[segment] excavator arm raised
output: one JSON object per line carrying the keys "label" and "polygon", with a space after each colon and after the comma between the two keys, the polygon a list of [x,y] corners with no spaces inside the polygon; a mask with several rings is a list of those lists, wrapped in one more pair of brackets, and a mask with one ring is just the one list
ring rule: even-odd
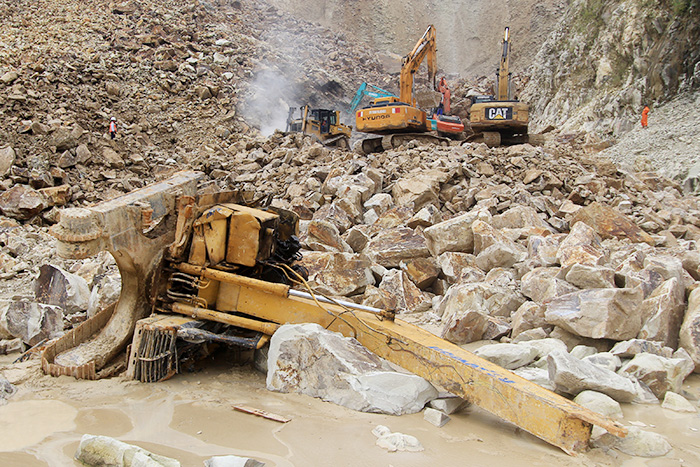
{"label": "excavator arm raised", "polygon": [[511,90],[510,83],[509,62],[510,49],[509,36],[509,27],[505,27],[504,36],[502,43],[502,54],[498,71],[497,72],[498,94],[498,101],[505,101],[510,100]]}
{"label": "excavator arm raised", "polygon": [[436,89],[437,59],[436,37],[435,28],[431,24],[416,44],[411,52],[403,58],[400,79],[400,100],[416,107],[416,103],[413,97],[413,76],[420,66],[423,60],[427,58],[428,74],[429,79],[434,89]]}

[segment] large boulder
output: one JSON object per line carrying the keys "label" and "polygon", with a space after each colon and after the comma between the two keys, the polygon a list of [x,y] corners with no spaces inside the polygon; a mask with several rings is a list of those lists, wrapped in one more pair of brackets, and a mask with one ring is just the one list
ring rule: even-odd
{"label": "large boulder", "polygon": [[363,254],[310,252],[305,254],[300,264],[307,268],[309,275],[309,283],[317,291],[334,296],[346,296],[363,292],[367,286],[376,284],[371,269],[371,261]]}
{"label": "large boulder", "polygon": [[679,338],[680,346],[686,350],[695,364],[695,372],[700,372],[700,287],[690,293],[688,300],[688,305],[684,319],[681,328]]}
{"label": "large boulder", "polygon": [[374,236],[366,247],[364,251],[373,261],[387,268],[397,268],[402,261],[409,260],[420,257],[426,257],[430,256],[425,237],[406,227],[400,227],[394,229],[384,230]]}
{"label": "large boulder", "polygon": [[3,177],[8,174],[11,168],[15,164],[16,155],[15,150],[10,146],[0,149],[0,177]]}
{"label": "large boulder", "polygon": [[450,287],[440,303],[438,312],[442,317],[442,324],[441,337],[456,344],[464,344],[482,339],[489,325],[489,310],[486,304],[486,294],[482,285],[463,284]]}
{"label": "large boulder", "polygon": [[437,257],[437,264],[449,284],[454,284],[472,282],[480,282],[484,280],[486,275],[482,270],[475,266],[475,257],[471,254],[456,252],[444,252]]}
{"label": "large boulder", "polygon": [[654,290],[650,296],[643,301],[641,310],[642,320],[642,327],[637,338],[653,341],[658,341],[671,348],[678,348],[678,338],[685,310],[684,295],[684,289],[676,277],[668,280]]}
{"label": "large boulder", "polygon": [[615,288],[615,271],[610,268],[598,266],[591,266],[577,263],[571,266],[565,277],[567,282],[581,289],[600,288]]}
{"label": "large boulder", "polygon": [[604,289],[589,289],[561,296],[554,299],[547,303],[545,318],[548,323],[559,326],[568,331],[580,336],[601,339],[626,340],[637,336],[641,328],[641,319],[639,313],[642,301],[642,292],[638,289],[623,289],[608,288]]}
{"label": "large boulder", "polygon": [[474,249],[474,237],[472,227],[473,222],[479,219],[488,219],[490,215],[487,210],[481,211],[477,210],[466,213],[439,223],[425,229],[424,233],[428,248],[433,256],[437,256],[447,251],[472,253]]}
{"label": "large boulder", "polygon": [[57,266],[46,264],[40,267],[38,276],[34,283],[34,292],[36,300],[44,304],[60,306],[66,314],[70,314],[87,310],[91,294],[90,289],[85,279],[75,274],[70,273]]}
{"label": "large boulder", "polygon": [[531,363],[537,357],[538,353],[537,349],[531,346],[505,343],[489,345],[481,347],[474,352],[474,354],[504,368],[511,370],[525,366]]}
{"label": "large boulder", "polygon": [[587,362],[582,361],[562,351],[553,351],[547,358],[549,375],[550,379],[555,385],[558,391],[575,396],[585,390],[590,390],[603,393],[620,402],[630,402],[636,397],[636,390],[632,381],[611,371]]}
{"label": "large boulder", "polygon": [[592,228],[601,238],[624,238],[629,240],[634,243],[639,243],[644,242],[650,245],[654,245],[654,239],[623,214],[615,209],[597,202],[593,202],[587,206],[577,211],[569,222],[574,226],[577,222],[581,221]]}
{"label": "large boulder", "polygon": [[629,359],[640,353],[649,353],[668,358],[671,358],[673,353],[673,349],[664,346],[660,343],[641,339],[632,339],[616,343],[610,351],[610,353],[621,358],[625,358]]}
{"label": "large boulder", "polygon": [[323,220],[311,220],[308,225],[307,236],[301,239],[304,244],[310,249],[316,251],[323,251],[351,253],[353,252],[352,248],[341,238],[339,230],[333,223]]}
{"label": "large boulder", "polygon": [[659,398],[663,398],[667,391],[680,392],[683,382],[688,375],[693,372],[694,366],[689,360],[682,358],[666,358],[656,355],[645,353],[640,353],[621,367],[618,373],[631,376],[643,383]]}
{"label": "large boulder", "polygon": [[571,229],[568,235],[560,244],[557,254],[557,258],[561,266],[566,268],[575,264],[583,264],[593,266],[602,265],[606,259],[606,254],[602,247],[600,238],[591,227],[582,222],[577,222]]}
{"label": "large boulder", "polygon": [[554,298],[578,291],[578,288],[559,278],[560,268],[554,267],[538,267],[526,273],[521,279],[522,294],[537,303],[543,303]]}
{"label": "large boulder", "polygon": [[45,339],[49,339],[60,336],[64,328],[62,308],[58,306],[22,301],[0,301],[0,329],[4,329],[0,333],[7,333],[13,337],[17,337],[32,347]]}
{"label": "large boulder", "polygon": [[608,417],[619,419],[623,418],[623,413],[620,405],[617,401],[602,393],[594,391],[587,390],[578,394],[573,401],[578,404],[588,409]]}
{"label": "large boulder", "polygon": [[391,269],[382,279],[379,288],[395,298],[397,306],[396,308],[397,312],[414,312],[427,311],[431,306],[431,301],[429,296],[423,292],[411,281],[406,273],[399,269]]}
{"label": "large boulder", "polygon": [[437,390],[423,378],[393,371],[388,363],[370,352],[355,340],[327,330],[316,324],[282,325],[272,337],[268,355],[267,387],[271,390],[282,392],[296,392],[320,398],[358,411],[382,413],[397,415],[420,412],[426,403],[438,395]]}
{"label": "large boulder", "polygon": [[15,184],[9,189],[0,194],[0,210],[5,216],[20,220],[26,220],[30,219],[45,209],[48,203],[44,196],[38,191],[27,185]]}

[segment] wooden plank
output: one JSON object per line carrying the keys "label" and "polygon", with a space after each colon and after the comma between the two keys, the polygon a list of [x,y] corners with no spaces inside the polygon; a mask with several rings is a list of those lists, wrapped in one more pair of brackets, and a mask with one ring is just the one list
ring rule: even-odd
{"label": "wooden plank", "polygon": [[286,423],[292,420],[291,419],[275,414],[267,412],[263,410],[241,405],[234,405],[233,408],[238,411],[254,415],[271,420],[281,423]]}

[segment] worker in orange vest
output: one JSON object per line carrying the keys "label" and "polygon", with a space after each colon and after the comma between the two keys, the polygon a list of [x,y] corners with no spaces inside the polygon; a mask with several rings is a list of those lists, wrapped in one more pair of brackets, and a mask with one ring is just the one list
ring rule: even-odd
{"label": "worker in orange vest", "polygon": [[438,112],[438,115],[444,114],[449,116],[450,112],[450,105],[451,93],[447,85],[446,79],[443,75],[440,80],[438,84],[438,90],[442,95],[442,96]]}
{"label": "worker in orange vest", "polygon": [[111,139],[114,139],[115,138],[117,129],[116,124],[116,119],[115,117],[111,117],[109,128],[109,132]]}
{"label": "worker in orange vest", "polygon": [[646,129],[648,125],[648,114],[650,110],[648,106],[646,104],[642,112],[641,124],[642,128]]}

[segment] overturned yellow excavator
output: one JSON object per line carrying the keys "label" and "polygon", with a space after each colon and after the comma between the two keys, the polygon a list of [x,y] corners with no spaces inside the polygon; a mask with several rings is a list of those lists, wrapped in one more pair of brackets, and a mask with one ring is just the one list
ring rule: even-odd
{"label": "overturned yellow excavator", "polygon": [[[324,297],[305,287],[305,271],[295,263],[300,257],[297,216],[289,211],[261,207],[249,192],[197,193],[198,172],[181,172],[162,182],[151,185],[93,207],[62,210],[59,223],[51,229],[62,257],[81,259],[107,249],[114,257],[122,276],[122,290],[119,301],[50,344],[42,353],[42,367],[47,374],[97,379],[126,370],[128,376],[148,383],[162,380],[178,374],[182,339],[191,342],[206,340],[250,348],[262,348],[282,323],[314,323],[356,339],[372,352],[514,424],[569,453],[587,448],[593,424],[624,437],[626,428],[604,416],[584,408],[424,330],[394,317],[393,312]],[[206,326],[212,323],[225,325],[217,329]]]}

